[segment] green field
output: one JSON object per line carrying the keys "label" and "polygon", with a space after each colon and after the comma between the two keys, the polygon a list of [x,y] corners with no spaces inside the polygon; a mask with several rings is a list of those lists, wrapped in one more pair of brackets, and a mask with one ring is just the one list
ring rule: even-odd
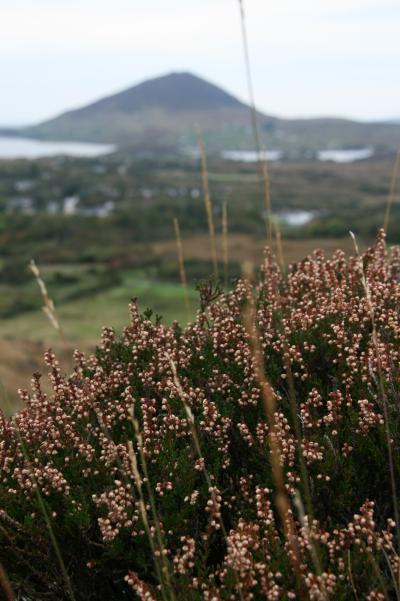
{"label": "green field", "polygon": [[[129,322],[129,303],[132,298],[138,298],[140,311],[152,308],[154,319],[161,314],[164,323],[170,324],[175,318],[184,324],[189,317],[184,304],[183,292],[180,283],[157,281],[146,276],[141,270],[121,273],[118,284],[110,288],[90,294],[84,294],[78,298],[57,303],[57,315],[63,331],[62,337],[54,328],[41,308],[42,299],[36,281],[32,280],[26,288],[35,298],[36,309],[23,311],[14,316],[0,319],[1,338],[0,343],[0,407],[8,413],[14,410],[19,404],[17,390],[28,386],[32,373],[37,372],[46,373],[47,369],[44,364],[42,358],[44,351],[50,347],[56,350],[65,371],[72,368],[72,352],[77,347],[91,353],[98,343],[103,326],[113,327],[118,334]],[[191,305],[190,317],[194,317],[197,305],[198,293],[191,287],[189,294]],[[55,297],[62,298],[63,291],[48,285],[49,293]],[[42,274],[45,280],[51,280],[51,269],[45,269]],[[74,272],[71,267],[61,272]],[[46,380],[43,386],[47,389]],[[75,272],[79,273],[79,269],[75,268]]]}
{"label": "green field", "polygon": [[[69,301],[57,306],[57,313],[66,338],[70,342],[83,341],[87,344],[98,340],[101,329],[104,325],[113,327],[119,332],[129,321],[128,305],[131,298],[139,298],[141,309],[151,308],[156,313],[161,315],[166,323],[170,323],[175,319],[184,322],[187,318],[181,285],[177,283],[160,282],[149,280],[140,271],[123,274],[119,285],[108,290],[95,293],[91,296]],[[40,308],[0,321],[0,325],[3,337],[26,339],[50,343],[58,338],[58,334]],[[190,291],[193,308],[195,306],[198,294],[194,291]],[[40,300],[40,294],[37,288],[38,301]],[[32,282],[36,288],[36,282]]]}

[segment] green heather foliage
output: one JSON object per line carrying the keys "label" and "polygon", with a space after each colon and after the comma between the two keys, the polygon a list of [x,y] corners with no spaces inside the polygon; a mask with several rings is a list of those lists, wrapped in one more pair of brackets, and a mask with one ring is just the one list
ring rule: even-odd
{"label": "green heather foliage", "polygon": [[[319,250],[283,275],[268,251],[256,285],[240,280],[226,296],[207,285],[201,289],[201,307],[195,322],[185,327],[163,325],[157,317],[139,315],[135,301],[131,306],[131,322],[119,339],[111,329],[104,329],[101,344],[93,358],[76,351],[75,373],[65,376],[51,351],[46,356],[54,392],[50,397],[42,391],[39,374],[32,378],[32,392],[20,391],[25,406],[12,420],[0,419],[0,559],[20,599],[33,601],[73,599],[85,601],[166,600],[399,599],[399,566],[396,515],[387,441],[390,437],[395,488],[399,479],[400,251],[387,248],[381,232],[375,245],[361,257],[346,258],[340,250],[329,260]],[[281,521],[271,466],[271,436],[278,442],[291,510],[284,525],[292,524],[294,539],[288,539]],[[254,337],[258,336],[264,353],[265,373],[276,395],[275,425],[270,429],[255,372]],[[254,298],[257,326],[252,337],[245,326],[244,311]]]}

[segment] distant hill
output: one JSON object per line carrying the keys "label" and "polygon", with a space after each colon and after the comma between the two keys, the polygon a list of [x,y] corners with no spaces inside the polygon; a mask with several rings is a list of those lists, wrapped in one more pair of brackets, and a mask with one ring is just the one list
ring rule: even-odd
{"label": "distant hill", "polygon": [[[100,100],[82,108],[66,112],[55,118],[19,131],[20,135],[27,135],[44,139],[113,143],[135,151],[151,151],[180,150],[195,145],[195,124],[201,125],[209,151],[219,151],[225,149],[250,149],[254,147],[249,107],[219,87],[190,73],[170,73],[170,74],[145,81],[126,90]],[[325,148],[349,148],[372,146],[379,152],[393,152],[400,144],[400,124],[386,123],[364,123],[341,119],[283,119],[258,113],[262,141],[269,149],[280,149],[291,154],[305,154]]]}

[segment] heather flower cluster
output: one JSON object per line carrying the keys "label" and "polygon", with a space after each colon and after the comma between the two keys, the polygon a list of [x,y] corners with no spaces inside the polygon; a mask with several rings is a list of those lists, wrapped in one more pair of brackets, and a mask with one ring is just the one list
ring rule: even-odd
{"label": "heather flower cluster", "polygon": [[[66,377],[51,350],[45,356],[54,393],[48,396],[43,391],[39,374],[33,376],[30,392],[21,390],[24,407],[11,421],[0,416],[0,558],[20,598],[61,600],[72,598],[86,600],[137,598],[142,601],[296,599],[327,600],[400,598],[400,570],[397,503],[400,462],[399,413],[400,351],[400,250],[388,249],[381,231],[375,245],[360,257],[347,258],[339,250],[329,260],[318,250],[283,274],[268,250],[256,284],[243,280],[208,305],[204,297],[196,320],[183,329],[176,322],[171,328],[141,315],[135,302],[130,305],[130,323],[119,338],[107,327],[94,357],[75,352],[75,373]],[[253,335],[262,350],[265,375],[275,397],[273,427],[269,421],[256,369]],[[283,519],[273,466],[273,441],[277,447],[289,508]],[[244,315],[248,307],[254,307],[255,327],[250,332]]]}

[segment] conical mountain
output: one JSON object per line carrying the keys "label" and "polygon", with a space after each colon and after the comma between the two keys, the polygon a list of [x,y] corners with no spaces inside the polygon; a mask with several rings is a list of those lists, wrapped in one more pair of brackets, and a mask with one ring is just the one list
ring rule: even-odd
{"label": "conical mountain", "polygon": [[[143,82],[128,89],[73,111],[69,111],[55,118],[28,129],[25,133],[47,139],[90,141],[112,143],[136,149],[177,149],[193,144],[196,124],[202,128],[206,136],[219,144],[232,138],[236,141],[241,137],[248,138],[251,132],[251,125],[249,107],[219,87],[190,73],[170,73],[170,74]],[[267,121],[266,117],[262,116],[262,122]]]}
{"label": "conical mountain", "polygon": [[[189,72],[175,72],[145,81],[116,94],[106,97],[84,107],[64,113],[57,117],[34,126],[20,130],[20,134],[51,140],[68,140],[111,143],[133,151],[174,152],[195,145],[195,129],[198,124],[203,131],[209,152],[218,152],[225,149],[254,149],[254,143],[249,106],[219,87]],[[261,142],[269,148],[282,150],[292,156],[308,156],[314,152],[326,148],[353,148],[370,146],[379,152],[394,152],[400,145],[400,124],[386,123],[367,123],[335,118],[311,119],[282,119],[265,115],[258,112]]]}

